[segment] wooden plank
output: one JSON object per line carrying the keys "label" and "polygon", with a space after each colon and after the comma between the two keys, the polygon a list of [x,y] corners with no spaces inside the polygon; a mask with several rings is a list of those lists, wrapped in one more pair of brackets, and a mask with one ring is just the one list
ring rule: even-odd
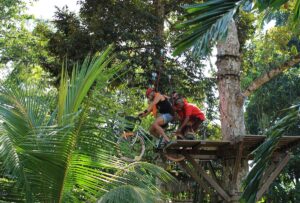
{"label": "wooden plank", "polygon": [[281,162],[279,162],[275,169],[267,179],[261,187],[256,196],[256,200],[259,200],[269,187],[273,181],[274,181],[281,171],[286,165],[290,159],[291,157],[291,156],[288,152]]}
{"label": "wooden plank", "polygon": [[286,151],[286,150],[296,146],[300,144],[300,136],[284,136],[279,139],[278,144],[275,150],[278,151]]}
{"label": "wooden plank", "polygon": [[196,155],[196,154],[205,155],[217,155],[218,150],[208,149],[198,150],[182,149],[164,149],[166,150],[162,150],[166,153],[180,153],[187,152],[185,153]]}
{"label": "wooden plank", "polygon": [[197,173],[188,166],[187,165],[185,162],[186,161],[181,161],[179,162],[178,162],[181,167],[186,171],[186,173],[190,175],[200,186],[201,187],[208,193],[210,192],[210,190],[208,186]]}
{"label": "wooden plank", "polygon": [[238,147],[236,153],[235,163],[234,167],[233,176],[233,182],[235,183],[237,179],[238,173],[240,168],[242,155],[243,151],[243,142],[240,142],[238,145]]}
{"label": "wooden plank", "polygon": [[[162,150],[157,151],[163,151],[167,153],[177,153],[181,154],[185,152],[192,155],[196,159],[195,155],[200,155],[198,159],[205,160],[209,160],[209,157],[212,156],[211,159],[221,158],[226,159],[234,159],[238,160],[244,157],[250,159],[250,160],[254,158],[249,154],[258,147],[266,138],[266,136],[247,135],[245,136],[239,136],[234,139],[234,141],[225,141],[217,140],[219,141],[211,140],[178,140],[172,143],[171,143]],[[279,141],[279,143],[274,151],[280,152],[284,152],[288,149],[300,143],[300,136],[283,136]],[[235,153],[236,149],[241,141],[243,144],[243,149],[241,154]],[[237,169],[238,165],[235,165],[235,171],[239,170]]]}
{"label": "wooden plank", "polygon": [[214,179],[207,175],[207,174],[196,162],[191,156],[187,155],[185,155],[187,160],[191,163],[194,168],[197,169],[197,170],[204,179],[209,183],[212,188],[214,188],[221,197],[228,202],[229,202],[231,198],[230,197],[227,193]]}
{"label": "wooden plank", "polygon": [[231,143],[227,141],[219,141],[201,140],[178,140],[174,142],[169,144],[166,148],[178,148],[182,147],[183,148],[192,147],[192,148],[204,146],[202,147],[217,147],[227,145]]}
{"label": "wooden plank", "polygon": [[215,171],[210,160],[209,162],[208,160],[207,164],[211,174],[212,174],[212,176],[217,183],[219,184],[218,179],[216,175]]}
{"label": "wooden plank", "polygon": [[191,155],[194,159],[205,160],[216,160],[219,158],[215,155]]}

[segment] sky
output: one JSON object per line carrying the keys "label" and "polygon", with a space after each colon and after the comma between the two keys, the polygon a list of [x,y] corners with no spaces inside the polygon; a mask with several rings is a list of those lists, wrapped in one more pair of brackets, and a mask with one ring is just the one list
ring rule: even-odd
{"label": "sky", "polygon": [[53,18],[54,14],[55,10],[56,12],[55,6],[61,8],[66,5],[67,5],[70,11],[73,11],[78,12],[79,10],[79,5],[77,5],[77,1],[79,0],[38,0],[38,1],[31,3],[34,5],[30,6],[29,5],[28,14],[33,14],[36,18],[47,19],[49,20]]}
{"label": "sky", "polygon": [[[61,8],[66,5],[67,5],[70,11],[78,12],[80,7],[76,4],[78,0],[38,0],[29,5],[28,8],[27,13],[30,14],[34,15],[36,18],[40,19],[49,20],[53,19],[54,13],[56,10],[55,6]],[[12,70],[11,66],[8,64],[6,68],[1,68],[0,71],[0,81],[5,79],[10,73]],[[29,2],[29,0],[26,1]]]}

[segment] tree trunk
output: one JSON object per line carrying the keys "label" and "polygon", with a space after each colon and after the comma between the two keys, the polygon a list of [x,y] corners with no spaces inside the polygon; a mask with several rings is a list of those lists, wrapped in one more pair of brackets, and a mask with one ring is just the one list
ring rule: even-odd
{"label": "tree trunk", "polygon": [[[244,98],[242,95],[240,85],[240,80],[241,66],[239,49],[240,45],[238,39],[237,29],[234,20],[229,25],[227,39],[217,44],[217,61],[216,63],[218,71],[217,73],[220,102],[220,113],[221,127],[223,140],[233,140],[237,136],[245,135],[245,129],[243,107]],[[247,160],[243,160],[243,165],[241,165],[236,178],[233,177],[234,172],[233,171],[235,164],[235,159],[233,158],[223,161],[223,177],[222,184],[229,194],[238,198],[241,191],[241,179],[248,171],[248,167]],[[233,200],[230,202],[238,202],[237,200]]]}
{"label": "tree trunk", "polygon": [[216,63],[218,71],[217,73],[218,81],[218,85],[220,101],[220,112],[221,128],[223,140],[230,140],[237,136],[245,134],[245,128],[243,110],[243,97],[241,93],[240,84],[240,80],[241,66],[239,49],[240,45],[239,44],[236,26],[234,21],[232,21],[229,26],[228,34],[226,40],[218,43],[217,48],[217,61]]}
{"label": "tree trunk", "polygon": [[157,78],[155,86],[155,87],[158,91],[160,86],[159,83],[160,79],[164,61],[163,58],[164,39],[163,34],[164,36],[164,21],[165,9],[164,5],[163,0],[155,0],[153,1],[155,8],[155,14],[158,20],[157,21],[155,32],[156,39],[154,43],[155,43],[154,53],[154,57],[153,61],[154,67],[157,73]]}

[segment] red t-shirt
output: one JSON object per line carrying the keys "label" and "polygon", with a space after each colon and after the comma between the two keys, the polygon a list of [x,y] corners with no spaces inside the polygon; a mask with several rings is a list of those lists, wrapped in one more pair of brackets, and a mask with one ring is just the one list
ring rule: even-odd
{"label": "red t-shirt", "polygon": [[193,104],[188,103],[185,101],[184,100],[184,105],[182,110],[177,110],[178,115],[182,121],[183,120],[188,116],[192,119],[195,118],[197,118],[203,121],[205,120],[205,116],[203,112],[201,112],[201,111],[198,107]]}

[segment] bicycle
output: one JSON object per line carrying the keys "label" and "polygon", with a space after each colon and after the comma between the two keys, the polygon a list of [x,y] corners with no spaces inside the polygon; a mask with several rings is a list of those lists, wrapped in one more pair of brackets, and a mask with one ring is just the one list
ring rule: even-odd
{"label": "bicycle", "polygon": [[140,161],[145,152],[145,139],[143,138],[147,138],[147,133],[139,126],[142,120],[138,117],[130,116],[126,116],[124,120],[123,130],[118,138],[117,143],[117,152],[120,158],[125,161],[132,162],[136,161]]}
{"label": "bicycle", "polygon": [[[126,116],[123,122],[123,132],[118,132],[119,136],[117,142],[117,152],[120,158],[125,161],[132,162],[136,161],[140,161],[144,154],[146,149],[145,142],[145,138],[149,140],[147,136],[148,134],[141,126],[140,128],[141,120],[139,117],[130,116]],[[166,158],[172,161],[182,161],[185,157],[179,153],[169,154],[163,154]],[[173,133],[177,125],[174,123],[170,123],[172,124],[163,126],[168,136],[172,137],[177,136]],[[163,148],[160,147],[161,142],[156,145],[154,145],[156,150],[163,150],[159,152],[164,152]],[[163,139],[160,137],[160,141]]]}

